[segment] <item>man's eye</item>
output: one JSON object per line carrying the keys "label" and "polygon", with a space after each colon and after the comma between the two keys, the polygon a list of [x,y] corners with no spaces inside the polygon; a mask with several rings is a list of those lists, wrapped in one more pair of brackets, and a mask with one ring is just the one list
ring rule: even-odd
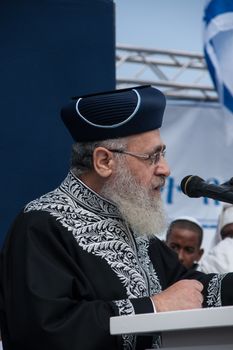
{"label": "man's eye", "polygon": [[192,248],[187,248],[185,249],[188,254],[193,254],[194,253],[194,249]]}
{"label": "man's eye", "polygon": [[180,250],[178,249],[180,248],[176,245],[170,245],[170,248],[176,251]]}

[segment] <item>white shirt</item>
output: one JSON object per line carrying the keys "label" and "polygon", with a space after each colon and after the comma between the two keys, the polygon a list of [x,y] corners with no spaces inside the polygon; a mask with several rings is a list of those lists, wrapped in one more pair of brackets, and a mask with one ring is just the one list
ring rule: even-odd
{"label": "white shirt", "polygon": [[212,250],[200,260],[197,270],[207,273],[222,273],[233,272],[233,238],[228,237],[219,242]]}

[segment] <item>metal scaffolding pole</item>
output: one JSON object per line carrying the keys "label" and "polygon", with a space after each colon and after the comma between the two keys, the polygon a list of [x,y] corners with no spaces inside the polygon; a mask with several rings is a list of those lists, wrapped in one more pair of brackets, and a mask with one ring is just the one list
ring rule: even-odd
{"label": "metal scaffolding pole", "polygon": [[158,87],[164,92],[166,96],[170,98],[181,99],[209,101],[218,101],[218,97],[215,89],[209,75],[203,54],[169,50],[151,49],[120,44],[116,45],[116,74],[117,88],[122,88],[137,85],[149,84],[153,86]]}

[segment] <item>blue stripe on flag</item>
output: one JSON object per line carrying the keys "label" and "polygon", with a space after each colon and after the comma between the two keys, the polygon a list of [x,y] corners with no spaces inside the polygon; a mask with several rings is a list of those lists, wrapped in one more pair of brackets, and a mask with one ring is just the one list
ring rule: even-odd
{"label": "blue stripe on flag", "polygon": [[[210,59],[209,58],[208,54],[206,50],[207,49],[204,49],[204,53],[206,62],[210,75],[211,78],[214,84],[216,91],[217,89],[217,78],[215,73],[215,69]],[[212,44],[211,42],[210,44]]]}
{"label": "blue stripe on flag", "polygon": [[233,4],[233,0],[211,0],[205,8],[205,17],[204,21],[205,31],[205,42],[204,53],[208,69],[213,82],[219,96],[220,102],[233,114],[233,56]]}
{"label": "blue stripe on flag", "polygon": [[211,20],[215,17],[219,15],[223,14],[227,12],[233,12],[233,0],[212,0],[208,5],[205,10],[204,18],[203,19],[206,24],[207,26]]}
{"label": "blue stripe on flag", "polygon": [[233,114],[233,98],[231,93],[228,88],[224,85],[223,86],[223,92],[224,100],[223,102],[225,107],[227,107]]}

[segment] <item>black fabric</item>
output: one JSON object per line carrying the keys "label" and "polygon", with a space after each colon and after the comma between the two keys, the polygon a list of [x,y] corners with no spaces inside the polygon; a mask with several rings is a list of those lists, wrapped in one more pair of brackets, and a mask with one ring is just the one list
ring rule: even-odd
{"label": "black fabric", "polygon": [[80,112],[88,121],[100,126],[109,126],[121,123],[125,121],[134,111],[137,105],[137,95],[131,90],[122,92],[109,94],[106,96],[101,95],[93,96],[86,98],[82,98],[78,106]]}
{"label": "black fabric", "polygon": [[[147,241],[136,240],[126,228],[118,213],[117,208],[109,202],[106,202],[70,176],[60,188],[30,203],[16,219],[9,233],[1,254],[0,274],[1,282],[1,322],[4,350],[98,350],[125,350],[124,337],[110,335],[109,328],[110,317],[119,315],[121,309],[120,302],[133,304],[135,313],[154,312],[149,294],[135,299],[140,291],[137,284],[132,288],[136,280],[144,276],[146,285],[151,283],[147,280],[145,260],[140,260],[139,251]],[[155,271],[162,289],[183,278],[196,278],[204,284],[204,306],[217,306],[220,299],[223,305],[233,304],[233,295],[232,288],[233,274],[223,275],[209,275],[193,270],[187,270],[178,262],[177,255],[156,237],[149,242],[149,264]],[[133,349],[140,350],[151,347],[152,337],[140,336]],[[126,279],[122,279],[118,273],[125,258]],[[102,255],[108,244],[112,249],[107,257]],[[144,270],[143,275],[138,274],[139,262]],[[116,251],[121,251],[123,256],[120,262]],[[94,241],[87,245],[86,239],[90,236]],[[125,307],[126,314],[133,313],[129,308]],[[136,268],[126,269],[133,262]],[[82,206],[77,200],[82,196]],[[68,192],[69,188],[72,192],[72,196]],[[108,235],[104,234],[108,229]]]}
{"label": "black fabric", "polygon": [[109,318],[117,312],[109,296],[116,297],[119,292],[119,283],[112,275],[109,282],[106,271],[108,267],[102,265],[100,259],[87,257],[87,253],[79,250],[73,236],[64,231],[57,222],[46,213],[29,213],[20,215],[13,227],[3,253],[3,269],[1,273],[3,280],[4,292],[4,301],[6,313],[0,323],[4,325],[3,334],[4,349],[26,350],[39,349],[53,350],[100,349],[117,349],[117,339],[109,335]]}
{"label": "black fabric", "polygon": [[61,109],[61,116],[63,121],[73,138],[77,142],[83,142],[98,141],[113,138],[118,138],[140,133],[160,128],[162,124],[163,115],[166,103],[164,94],[160,91],[150,86],[131,87],[133,88],[115,90],[88,96],[77,97]]}
{"label": "black fabric", "polygon": [[233,271],[232,273],[228,273],[224,279],[222,283],[223,302],[223,306],[232,305],[233,305],[233,295],[232,291]]}

